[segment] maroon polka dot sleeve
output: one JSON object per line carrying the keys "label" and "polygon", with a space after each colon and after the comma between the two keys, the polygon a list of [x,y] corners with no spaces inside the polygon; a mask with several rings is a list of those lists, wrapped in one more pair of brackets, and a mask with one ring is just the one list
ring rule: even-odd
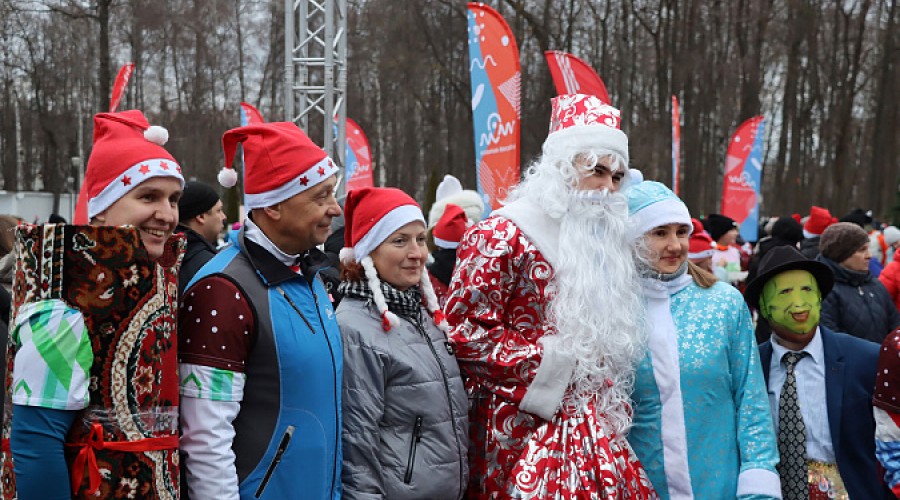
{"label": "maroon polka dot sleeve", "polygon": [[252,309],[242,291],[231,281],[219,275],[201,279],[184,293],[179,312],[179,362],[205,366],[243,373],[245,369],[245,363],[255,340],[254,319]]}
{"label": "maroon polka dot sleeve", "polygon": [[873,399],[874,405],[892,413],[900,413],[900,329],[896,329],[884,339],[879,356],[878,369]]}

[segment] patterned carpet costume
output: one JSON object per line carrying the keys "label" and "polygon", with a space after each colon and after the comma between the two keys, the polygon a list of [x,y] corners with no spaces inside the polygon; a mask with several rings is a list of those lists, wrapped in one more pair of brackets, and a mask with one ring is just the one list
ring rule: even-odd
{"label": "patterned carpet costume", "polygon": [[[82,410],[67,436],[66,453],[75,498],[178,498],[178,382],[176,376],[176,278],[184,247],[183,236],[170,237],[164,256],[155,263],[141,245],[137,229],[127,228],[61,225],[20,226],[16,238],[17,270],[14,282],[14,307],[6,386],[15,404],[65,410]],[[14,498],[17,492],[9,445],[11,417],[7,414],[3,431],[2,472],[3,498]]]}

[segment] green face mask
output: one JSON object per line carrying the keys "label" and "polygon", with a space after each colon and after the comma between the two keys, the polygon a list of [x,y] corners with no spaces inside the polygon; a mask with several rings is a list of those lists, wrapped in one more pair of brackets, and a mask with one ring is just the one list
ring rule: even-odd
{"label": "green face mask", "polygon": [[760,297],[760,306],[761,314],[774,326],[780,326],[787,329],[796,334],[805,335],[813,332],[820,319],[821,295],[817,282],[810,272],[802,270],[790,270],[778,274],[772,278],[765,284]]}

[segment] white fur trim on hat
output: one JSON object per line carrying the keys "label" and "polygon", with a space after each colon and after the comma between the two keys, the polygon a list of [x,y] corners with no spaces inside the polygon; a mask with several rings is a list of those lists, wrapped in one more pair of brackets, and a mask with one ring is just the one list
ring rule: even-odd
{"label": "white fur trim on hat", "polygon": [[711,247],[710,249],[695,253],[688,253],[688,259],[704,259],[710,257],[714,254],[714,251]]}
{"label": "white fur trim on hat", "polygon": [[359,263],[395,231],[407,224],[414,221],[419,221],[425,224],[424,216],[418,206],[414,205],[402,205],[395,208],[386,214],[354,245],[353,249],[356,259]]}
{"label": "white fur trim on hat", "polygon": [[321,183],[340,171],[330,158],[326,156],[315,165],[296,177],[275,189],[260,193],[245,193],[245,206],[247,210],[273,206]]}
{"label": "white fur trim on hat", "polygon": [[389,311],[385,298],[381,290],[380,283],[374,263],[370,256],[365,256],[360,262],[364,270],[365,276],[373,295],[373,300],[378,311],[382,317],[382,324],[385,331],[389,331],[391,327],[399,325],[399,318],[393,313]]}
{"label": "white fur trim on hat", "polygon": [[428,229],[432,228],[437,224],[444,212],[448,204],[454,204],[463,209],[466,214],[467,218],[473,221],[479,221],[484,217],[485,203],[480,194],[472,190],[462,190],[436,200],[429,210],[428,223]]}
{"label": "white fur trim on hat", "polygon": [[148,159],[133,165],[108,184],[99,194],[88,201],[88,220],[101,213],[144,181],[156,177],[171,177],[177,179],[183,189],[184,185],[184,179],[182,175],[180,166],[174,161],[167,159]]}
{"label": "white fur trim on hat", "polygon": [[433,237],[434,243],[437,247],[445,249],[455,249],[459,247],[459,242],[453,242],[435,237]]}
{"label": "white fur trim on hat", "polygon": [[628,139],[623,131],[604,125],[594,124],[596,125],[582,125],[569,127],[550,134],[545,141],[543,147],[543,153],[547,155],[549,147],[564,147],[582,151],[590,151],[607,150],[621,157],[626,169],[629,162]]}
{"label": "white fur trim on hat", "polygon": [[676,198],[669,198],[651,204],[632,214],[631,218],[633,239],[638,238],[654,228],[665,225],[675,223],[687,225],[692,232],[693,227],[690,215],[685,204]]}

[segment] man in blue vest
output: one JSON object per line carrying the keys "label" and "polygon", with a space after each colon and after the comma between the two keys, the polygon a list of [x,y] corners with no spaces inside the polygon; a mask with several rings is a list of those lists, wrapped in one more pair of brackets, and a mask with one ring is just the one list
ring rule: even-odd
{"label": "man in blue vest", "polygon": [[[196,274],[185,290],[179,316],[179,344],[183,470],[190,499],[281,499],[286,498],[333,499],[340,498],[340,408],[342,354],[340,336],[329,297],[316,273],[326,258],[315,246],[325,242],[333,218],[342,215],[334,196],[337,168],[322,150],[292,123],[259,123],[230,130],[222,137],[227,166],[232,164],[237,144],[243,142],[245,203],[250,215],[233,241]],[[233,185],[237,175],[229,167],[218,175],[222,185]]]}

